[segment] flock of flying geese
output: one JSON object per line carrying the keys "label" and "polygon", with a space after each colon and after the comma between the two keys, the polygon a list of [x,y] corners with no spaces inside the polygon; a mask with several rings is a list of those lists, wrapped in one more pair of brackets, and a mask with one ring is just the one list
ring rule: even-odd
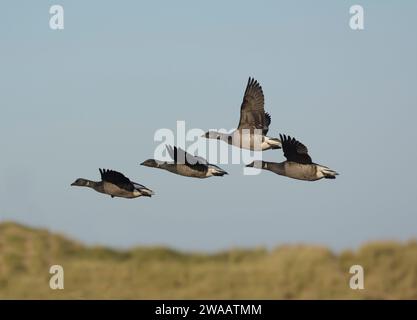
{"label": "flock of flying geese", "polygon": [[[314,163],[308,153],[307,147],[292,137],[280,134],[280,138],[272,138],[267,136],[272,117],[264,109],[264,96],[262,88],[256,80],[249,78],[242,103],[238,128],[231,133],[225,133],[210,131],[202,136],[208,139],[217,139],[240,148],[258,151],[263,151],[271,149],[283,149],[284,156],[287,160],[280,163],[261,161],[254,161],[246,166],[253,167],[271,171],[279,175],[301,180],[314,181],[324,178],[329,179],[335,179],[338,173],[325,166]],[[201,178],[226,175],[228,173],[215,165],[208,163],[206,159],[192,155],[177,147],[166,146],[168,153],[172,160],[171,162],[164,162],[153,159],[149,159],[140,164],[149,167],[162,169],[173,173],[188,177]],[[142,196],[151,197],[155,193],[143,185],[134,182],[119,172],[111,170],[99,169],[101,176],[101,181],[93,181],[80,178],[70,185],[91,188],[98,192],[106,194],[112,197],[135,198]]]}

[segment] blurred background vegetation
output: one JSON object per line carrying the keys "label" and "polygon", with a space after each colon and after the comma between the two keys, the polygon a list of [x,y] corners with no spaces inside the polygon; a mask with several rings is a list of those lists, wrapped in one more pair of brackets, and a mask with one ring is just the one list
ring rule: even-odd
{"label": "blurred background vegetation", "polygon": [[[400,243],[394,242],[376,242],[367,244],[355,251],[346,251],[336,254],[324,247],[305,245],[286,245],[269,251],[264,248],[246,249],[233,249],[215,254],[195,253],[185,253],[162,247],[139,247],[124,251],[100,247],[88,247],[45,230],[33,229],[9,222],[0,223],[0,299],[164,299],[401,299],[417,299],[417,242]],[[352,290],[349,286],[349,267],[355,264],[363,265],[365,272],[365,290]],[[49,286],[49,267],[55,264],[63,265],[65,275],[65,290],[51,290]]]}

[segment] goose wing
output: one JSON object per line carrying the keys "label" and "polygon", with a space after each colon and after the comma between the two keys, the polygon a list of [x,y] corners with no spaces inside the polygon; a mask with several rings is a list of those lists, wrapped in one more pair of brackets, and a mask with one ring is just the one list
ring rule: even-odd
{"label": "goose wing", "polygon": [[268,131],[268,129],[271,122],[271,118],[269,114],[265,113],[264,108],[264,96],[262,88],[258,82],[254,79],[250,77],[248,81],[241,106],[240,120],[239,122],[238,129],[262,129],[264,136]]}
{"label": "goose wing", "polygon": [[134,190],[134,186],[130,179],[125,176],[121,173],[113,170],[99,169],[101,176],[102,181],[108,182],[113,184],[116,185],[121,188],[129,191],[133,191]]}
{"label": "goose wing", "polygon": [[269,113],[265,113],[265,122],[263,130],[263,135],[266,135],[267,134],[269,129],[269,125],[271,124],[271,117]]}
{"label": "goose wing", "polygon": [[174,147],[170,146],[166,146],[168,152],[170,156],[174,161],[177,164],[184,164],[189,167],[195,170],[202,171],[206,171],[207,169],[208,162],[204,159],[200,157],[191,155],[182,149],[175,146]]}
{"label": "goose wing", "polygon": [[282,147],[284,154],[288,161],[291,161],[303,164],[309,164],[313,163],[311,158],[308,154],[308,150],[306,146],[294,138],[289,137],[291,136],[281,135],[280,133],[280,138],[282,142]]}

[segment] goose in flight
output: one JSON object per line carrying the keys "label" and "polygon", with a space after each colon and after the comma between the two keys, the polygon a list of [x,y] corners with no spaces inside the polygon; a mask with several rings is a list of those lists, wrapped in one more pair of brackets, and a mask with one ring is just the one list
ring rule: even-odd
{"label": "goose in flight", "polygon": [[271,117],[264,109],[264,96],[262,88],[256,80],[250,77],[248,81],[241,106],[240,117],[238,128],[229,134],[215,131],[208,131],[202,136],[209,139],[216,139],[221,140],[237,147],[252,150],[261,151],[272,149],[281,149],[281,143],[280,139],[268,137],[267,135],[271,121]]}
{"label": "goose in flight", "polygon": [[311,157],[309,156],[307,147],[295,139],[285,135],[279,135],[282,142],[282,147],[286,161],[278,163],[263,161],[256,161],[246,166],[249,167],[255,167],[271,171],[279,175],[287,176],[287,177],[300,180],[315,181],[323,178],[330,179],[335,179],[338,173],[325,166],[313,163]]}
{"label": "goose in flight", "polygon": [[136,198],[142,196],[150,197],[155,194],[153,191],[140,184],[131,181],[126,177],[122,174],[116,171],[111,170],[99,169],[101,176],[101,181],[98,182],[80,178],[71,184],[71,186],[89,187],[93,189],[98,192],[110,195],[112,198],[116,197],[129,198]]}
{"label": "goose in flight", "polygon": [[229,174],[217,166],[208,163],[207,160],[197,156],[194,156],[177,147],[166,146],[168,152],[170,156],[173,160],[173,162],[163,162],[153,159],[149,159],[140,164],[145,166],[162,169],[166,170],[170,172],[184,176],[198,178],[207,178],[213,176],[221,176]]}

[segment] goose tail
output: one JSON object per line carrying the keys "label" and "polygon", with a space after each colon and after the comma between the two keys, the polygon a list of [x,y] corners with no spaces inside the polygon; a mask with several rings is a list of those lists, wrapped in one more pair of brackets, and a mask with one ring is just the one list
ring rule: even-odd
{"label": "goose tail", "polygon": [[340,175],[337,172],[327,167],[323,166],[319,166],[319,171],[323,178],[328,179],[335,179],[337,175]]}
{"label": "goose tail", "polygon": [[153,195],[155,195],[155,192],[150,189],[146,188],[139,188],[138,191],[143,195],[141,196],[150,197]]}
{"label": "goose tail", "polygon": [[210,163],[207,173],[208,176],[212,175],[213,176],[221,176],[228,175],[228,173],[219,167],[214,165],[211,165]]}

